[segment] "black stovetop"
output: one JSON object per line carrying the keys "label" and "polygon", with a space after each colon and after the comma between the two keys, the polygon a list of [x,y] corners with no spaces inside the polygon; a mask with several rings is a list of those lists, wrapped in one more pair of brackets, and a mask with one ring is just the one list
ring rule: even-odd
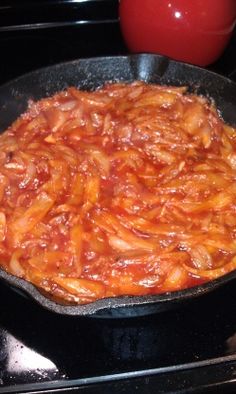
{"label": "black stovetop", "polygon": [[[153,315],[136,318],[111,320],[107,319],[65,317],[48,312],[1,282],[0,287],[0,393],[46,392],[119,393],[173,393],[236,392],[236,282],[232,282],[226,286],[203,298],[194,301],[178,309]],[[127,50],[123,42],[117,17],[118,0],[56,1],[11,1],[1,1],[0,10],[0,83],[33,69],[62,61],[91,56],[125,54]],[[215,71],[236,79],[236,36],[235,34],[228,48],[219,61],[210,67]]]}

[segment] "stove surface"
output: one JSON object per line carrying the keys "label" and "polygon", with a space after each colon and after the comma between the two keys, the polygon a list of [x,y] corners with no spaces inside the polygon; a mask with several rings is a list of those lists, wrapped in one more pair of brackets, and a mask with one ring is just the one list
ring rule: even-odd
{"label": "stove surface", "polygon": [[[235,283],[232,283],[210,295],[194,301],[176,310],[138,318],[122,319],[107,319],[67,317],[54,314],[42,309],[32,301],[4,285],[0,286],[0,295],[2,302],[0,313],[0,385],[0,392],[13,392],[18,393],[23,389],[36,389],[39,385],[46,390],[48,381],[51,388],[62,387],[66,382],[80,386],[86,384],[111,381],[117,379],[168,374],[177,375],[187,369],[192,369],[192,378],[196,380],[195,385],[203,385],[198,379],[199,369],[213,367],[219,364],[230,365],[230,379],[234,379],[236,372],[236,320]],[[214,383],[220,377],[214,371],[208,376],[209,382]]]}
{"label": "stove surface", "polygon": [[[236,292],[235,281],[205,297],[200,298],[176,310],[138,318],[110,320],[106,319],[66,317],[54,314],[44,310],[30,299],[1,283],[0,288],[0,393],[47,392],[64,392],[103,393],[157,393],[215,392],[217,386],[217,392],[236,392]],[[47,6],[45,1],[22,2],[10,1],[1,1],[0,12],[0,50],[2,54],[0,65],[0,84],[31,70],[59,62],[85,57],[126,54],[127,50],[121,36],[117,15],[118,1],[106,0],[86,1],[52,1],[46,17],[43,11]],[[218,62],[209,68],[214,71],[236,79],[236,35],[234,35],[229,46]]]}

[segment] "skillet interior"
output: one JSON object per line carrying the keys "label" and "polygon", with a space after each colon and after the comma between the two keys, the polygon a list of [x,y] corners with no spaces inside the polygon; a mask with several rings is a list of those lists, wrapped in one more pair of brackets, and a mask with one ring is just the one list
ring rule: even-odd
{"label": "skillet interior", "polygon": [[[144,54],[139,55],[122,56],[86,59],[82,59],[66,63],[59,64],[35,71],[20,77],[0,87],[0,132],[4,131],[21,113],[25,111],[29,100],[38,100],[44,97],[53,95],[69,86],[76,86],[82,89],[94,89],[109,81],[121,81],[130,82],[134,80],[142,80],[152,83],[188,86],[190,91],[213,98],[225,121],[232,125],[236,125],[236,84],[226,78],[206,70],[193,66],[173,61],[163,56]],[[87,305],[75,306],[64,306],[50,300],[43,295],[31,284],[0,270],[0,278],[10,285],[18,288],[30,295],[43,306],[52,311],[62,314],[81,316],[114,317],[134,316],[146,314],[169,309],[181,303],[211,291],[221,285],[236,277],[236,271],[200,286],[181,291],[152,296],[132,297],[126,296],[99,300]]]}

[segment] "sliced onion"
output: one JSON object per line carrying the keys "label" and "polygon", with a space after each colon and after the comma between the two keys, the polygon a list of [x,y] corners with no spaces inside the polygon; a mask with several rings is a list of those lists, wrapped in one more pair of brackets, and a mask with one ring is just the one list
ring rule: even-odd
{"label": "sliced onion", "polygon": [[75,100],[69,100],[67,101],[66,101],[62,103],[58,106],[59,109],[63,111],[69,111],[75,108],[77,104],[77,101]]}
{"label": "sliced onion", "polygon": [[212,260],[211,256],[207,250],[203,245],[196,245],[196,246],[189,250],[192,260],[192,262],[195,268],[203,270],[206,269],[210,269],[212,266]]}
{"label": "sliced onion", "polygon": [[9,242],[13,243],[13,244],[17,245],[23,237],[25,233],[30,232],[34,227],[38,223],[42,220],[53,205],[54,201],[50,196],[43,192],[35,199],[30,207],[18,218],[9,223],[9,231],[11,235],[9,238]]}
{"label": "sliced onion", "polygon": [[131,250],[136,249],[135,245],[133,245],[118,237],[114,235],[109,235],[108,239],[110,246],[116,250],[124,252],[124,251],[128,251]]}
{"label": "sliced onion", "polygon": [[189,272],[194,275],[203,279],[205,279],[212,280],[222,276],[236,269],[236,258],[234,257],[229,263],[225,264],[221,267],[214,269],[204,270],[200,269],[196,269],[187,265],[188,264],[183,263],[184,268]]}
{"label": "sliced onion", "polygon": [[90,151],[90,156],[95,162],[97,164],[100,171],[103,176],[107,178],[109,176],[110,170],[110,161],[107,155],[101,150],[97,148],[91,148]]}
{"label": "sliced onion", "polygon": [[15,275],[19,277],[23,277],[25,272],[21,265],[19,260],[22,255],[22,251],[18,249],[14,252],[13,253],[10,260],[9,265],[10,272]]}
{"label": "sliced onion", "polygon": [[78,223],[71,228],[70,233],[70,249],[72,253],[75,269],[76,273],[78,277],[81,275],[82,269],[81,255],[82,253],[82,242],[83,230],[82,225]]}
{"label": "sliced onion", "polygon": [[97,299],[95,298],[100,298],[104,297],[105,293],[105,287],[102,283],[94,281],[84,279],[80,279],[64,277],[55,276],[53,279],[54,282],[63,288],[70,293],[75,295],[79,297],[83,297],[85,296],[88,298]]}
{"label": "sliced onion", "polygon": [[3,242],[5,238],[6,228],[6,217],[4,213],[2,212],[0,212],[0,242]]}
{"label": "sliced onion", "polygon": [[25,188],[28,184],[34,180],[36,173],[36,167],[32,162],[28,162],[30,163],[26,166],[26,171],[24,179],[20,182],[19,187],[21,188]]}

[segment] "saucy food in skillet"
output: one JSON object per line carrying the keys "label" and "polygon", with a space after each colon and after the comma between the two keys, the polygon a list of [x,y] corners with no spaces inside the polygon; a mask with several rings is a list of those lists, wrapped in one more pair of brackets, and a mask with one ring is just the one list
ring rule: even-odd
{"label": "saucy food in skillet", "polygon": [[56,299],[75,304],[85,304],[101,298],[128,295],[156,294],[188,288],[222,276],[236,268],[236,129],[224,123],[212,102],[203,97],[188,93],[185,87],[162,86],[135,82],[130,84],[110,83],[92,92],[82,91],[74,87],[38,102],[30,102],[28,110],[15,121],[0,137],[0,262],[1,268],[32,283]]}

